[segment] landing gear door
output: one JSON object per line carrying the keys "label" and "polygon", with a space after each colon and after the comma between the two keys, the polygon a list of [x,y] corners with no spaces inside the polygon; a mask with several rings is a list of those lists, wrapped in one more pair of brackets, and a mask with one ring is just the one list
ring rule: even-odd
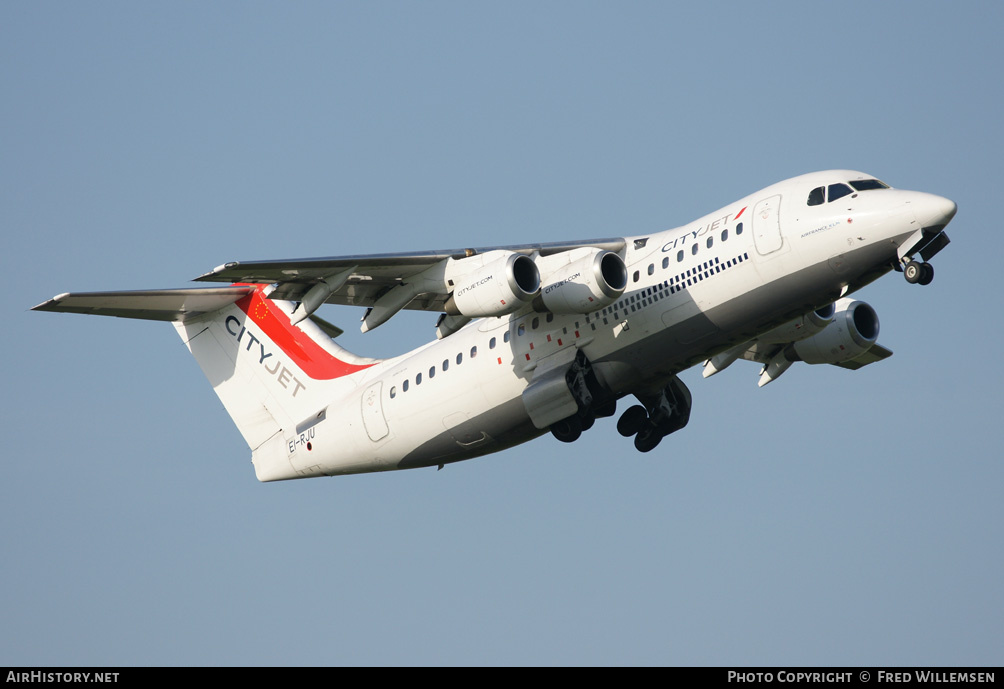
{"label": "landing gear door", "polygon": [[781,199],[781,195],[775,195],[759,201],[755,206],[752,218],[755,244],[757,252],[762,255],[769,254],[780,249],[783,243],[779,218],[779,212]]}
{"label": "landing gear door", "polygon": [[378,381],[364,391],[361,398],[361,414],[366,431],[370,439],[375,442],[379,441],[388,435],[389,428],[382,409],[382,382]]}
{"label": "landing gear door", "polygon": [[528,414],[535,427],[544,430],[552,424],[573,415],[578,411],[579,405],[568,384],[566,375],[576,357],[577,350],[574,346],[565,348],[542,359],[534,370],[531,382],[522,393],[522,399]]}

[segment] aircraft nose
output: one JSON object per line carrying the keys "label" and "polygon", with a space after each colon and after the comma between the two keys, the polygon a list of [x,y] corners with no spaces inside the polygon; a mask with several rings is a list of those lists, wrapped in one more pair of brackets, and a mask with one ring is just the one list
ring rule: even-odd
{"label": "aircraft nose", "polygon": [[910,204],[920,227],[928,230],[935,229],[939,231],[945,227],[957,213],[957,205],[949,199],[934,194],[918,193],[917,197],[913,199]]}

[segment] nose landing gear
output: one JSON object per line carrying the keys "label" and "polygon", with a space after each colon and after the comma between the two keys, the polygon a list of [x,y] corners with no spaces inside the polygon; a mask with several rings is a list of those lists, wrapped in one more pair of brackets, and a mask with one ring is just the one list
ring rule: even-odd
{"label": "nose landing gear", "polygon": [[911,260],[903,267],[904,276],[907,282],[911,284],[929,285],[933,280],[934,276],[934,271],[933,267],[930,263]]}

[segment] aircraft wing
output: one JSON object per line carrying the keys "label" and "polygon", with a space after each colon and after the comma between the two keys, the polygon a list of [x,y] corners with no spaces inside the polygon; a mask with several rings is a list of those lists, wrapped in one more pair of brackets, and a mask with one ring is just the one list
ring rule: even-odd
{"label": "aircraft wing", "polygon": [[[832,365],[856,371],[864,366],[883,360],[893,355],[892,351],[876,343],[863,353],[851,359],[841,362],[826,362]],[[746,343],[746,348],[742,353],[739,358],[762,364],[768,364],[774,356],[784,348],[776,344],[769,344],[765,345],[755,340]]]}
{"label": "aircraft wing", "polygon": [[877,315],[869,304],[848,298],[843,298],[834,303],[830,308],[811,312],[720,353],[705,362],[703,376],[708,377],[722,370],[738,358],[763,364],[758,386],[766,385],[781,375],[795,362],[802,361],[811,364],[828,364],[851,370],[856,370],[892,356],[893,352],[876,342],[879,330]]}
{"label": "aircraft wing", "polygon": [[[598,240],[462,249],[268,261],[242,261],[226,263],[195,279],[204,282],[271,284],[277,285],[269,294],[270,298],[301,302],[311,288],[335,276],[342,277],[324,299],[324,303],[373,307],[379,298],[396,286],[407,283],[408,279],[448,259],[458,260],[498,250],[531,256],[546,256],[585,247],[592,247],[617,253],[625,249],[625,240],[621,238],[607,238]],[[420,293],[402,308],[413,310],[442,311],[450,293],[444,288]]]}

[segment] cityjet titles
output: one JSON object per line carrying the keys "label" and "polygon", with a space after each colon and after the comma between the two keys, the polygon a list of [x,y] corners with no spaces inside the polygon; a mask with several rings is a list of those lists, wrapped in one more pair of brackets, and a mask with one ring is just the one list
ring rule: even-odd
{"label": "cityjet titles", "polygon": [[[685,246],[688,240],[694,240],[698,237],[714,231],[728,224],[731,214],[728,214],[707,224],[701,226],[696,229],[688,231],[663,245],[662,252],[668,252],[673,250],[680,246]],[[743,213],[741,212],[735,218],[737,219]]]}
{"label": "cityjet titles", "polygon": [[[284,388],[288,390],[292,389],[292,396],[295,397],[299,391],[306,388],[293,374],[287,367],[283,366],[278,358],[270,362],[265,361],[273,357],[272,352],[267,352],[262,342],[249,330],[244,327],[236,317],[228,316],[225,321],[225,326],[228,332],[236,338],[238,343],[246,340],[245,350],[259,357],[259,364],[270,374],[276,377],[277,382]],[[257,348],[252,352],[252,347],[257,343]]]}
{"label": "cityjet titles", "polygon": [[554,290],[561,287],[566,284],[574,281],[580,277],[580,273],[575,273],[575,274],[565,279],[547,286],[543,290],[545,294],[549,293]]}
{"label": "cityjet titles", "polygon": [[490,275],[461,289],[456,292],[456,296],[459,296],[482,285],[491,280],[494,276]]}

